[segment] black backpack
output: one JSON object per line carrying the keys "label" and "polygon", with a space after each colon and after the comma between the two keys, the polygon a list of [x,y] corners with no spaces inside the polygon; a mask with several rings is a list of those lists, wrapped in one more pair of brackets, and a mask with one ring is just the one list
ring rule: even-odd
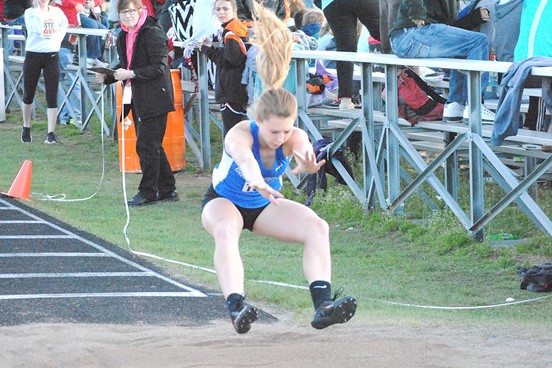
{"label": "black backpack", "polygon": [[519,267],[517,269],[518,275],[520,276],[521,282],[520,288],[536,292],[544,292],[552,290],[552,263],[544,263],[544,264],[532,267],[528,269],[527,268]]}

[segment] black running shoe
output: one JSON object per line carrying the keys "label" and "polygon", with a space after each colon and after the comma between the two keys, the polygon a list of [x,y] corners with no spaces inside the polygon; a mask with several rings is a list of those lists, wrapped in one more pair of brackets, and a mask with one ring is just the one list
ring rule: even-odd
{"label": "black running shoe", "polygon": [[356,311],[357,306],[357,302],[355,298],[351,296],[348,296],[335,301],[327,301],[321,304],[315,311],[311,324],[315,329],[323,329],[331,325],[339,323],[345,323],[353,317]]}
{"label": "black running shoe", "polygon": [[31,128],[29,127],[23,127],[22,130],[21,139],[22,143],[31,143],[32,141],[31,133]]}
{"label": "black running shoe", "polygon": [[49,132],[44,142],[46,144],[56,144],[58,143],[56,139],[55,134],[53,132]]}
{"label": "black running shoe", "polygon": [[241,310],[232,312],[230,313],[232,322],[235,329],[239,334],[243,334],[248,332],[251,327],[251,323],[255,322],[258,318],[258,309],[250,305],[244,303]]}

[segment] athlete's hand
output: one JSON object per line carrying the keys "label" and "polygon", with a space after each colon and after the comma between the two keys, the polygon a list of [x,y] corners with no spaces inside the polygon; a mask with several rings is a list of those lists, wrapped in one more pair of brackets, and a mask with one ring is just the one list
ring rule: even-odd
{"label": "athlete's hand", "polygon": [[313,151],[307,150],[302,154],[296,151],[293,152],[293,153],[298,164],[297,167],[292,170],[292,174],[304,173],[311,174],[315,173],[324,165],[326,161],[324,159],[318,162],[316,160],[316,156]]}
{"label": "athlete's hand", "polygon": [[276,205],[278,205],[276,198],[284,198],[284,196],[278,191],[277,191],[271,187],[265,182],[264,181],[260,183],[249,183],[248,185],[255,190],[272,203]]}

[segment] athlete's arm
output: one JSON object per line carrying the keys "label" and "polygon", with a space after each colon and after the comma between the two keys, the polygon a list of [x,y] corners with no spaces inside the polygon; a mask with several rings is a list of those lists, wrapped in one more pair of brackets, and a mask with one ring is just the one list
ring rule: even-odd
{"label": "athlete's arm", "polygon": [[325,164],[325,159],[318,162],[316,160],[316,155],[314,154],[313,147],[305,131],[301,129],[296,128],[290,138],[285,144],[288,145],[288,149],[293,153],[297,166],[291,171],[295,174],[304,173],[310,174],[315,173]]}

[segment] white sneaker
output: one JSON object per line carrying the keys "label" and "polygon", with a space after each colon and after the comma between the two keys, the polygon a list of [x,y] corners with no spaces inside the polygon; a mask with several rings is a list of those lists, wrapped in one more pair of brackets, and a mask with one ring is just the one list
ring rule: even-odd
{"label": "white sneaker", "polygon": [[95,67],[96,59],[92,58],[88,58],[87,57],[86,62],[87,67]]}
{"label": "white sneaker", "polygon": [[105,63],[97,59],[93,58],[87,58],[87,67],[101,67],[105,68],[109,66],[109,64],[107,63]]}
{"label": "white sneaker", "polygon": [[[496,113],[489,109],[484,105],[482,103],[481,108],[481,116],[482,124],[493,124],[495,119]],[[469,119],[469,109],[467,105],[464,110],[463,117],[465,120]]]}
{"label": "white sneaker", "polygon": [[481,108],[482,124],[490,124],[492,125],[494,123],[496,115],[495,112],[487,108],[486,106],[482,105]]}
{"label": "white sneaker", "polygon": [[464,106],[459,103],[455,102],[450,102],[452,103],[446,103],[444,107],[443,118],[444,122],[458,122],[462,121],[464,112]]}
{"label": "white sneaker", "polygon": [[342,110],[354,110],[356,106],[355,105],[352,101],[351,98],[342,98],[340,101],[339,109]]}

